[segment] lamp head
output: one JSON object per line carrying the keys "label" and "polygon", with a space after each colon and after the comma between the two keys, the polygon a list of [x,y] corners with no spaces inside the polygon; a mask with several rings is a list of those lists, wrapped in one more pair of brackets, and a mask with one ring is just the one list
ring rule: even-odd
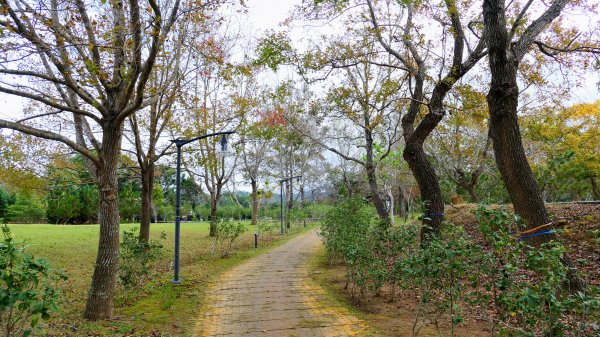
{"label": "lamp head", "polygon": [[219,142],[219,147],[217,152],[217,156],[221,157],[225,157],[229,155],[231,153],[229,149],[228,144],[227,135],[225,134],[223,134],[220,141]]}

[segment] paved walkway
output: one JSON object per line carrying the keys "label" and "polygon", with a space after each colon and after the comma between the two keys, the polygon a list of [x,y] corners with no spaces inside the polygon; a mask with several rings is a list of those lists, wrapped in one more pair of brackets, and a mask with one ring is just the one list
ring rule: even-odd
{"label": "paved walkway", "polygon": [[311,231],[298,237],[279,247],[255,258],[231,270],[223,275],[217,284],[208,291],[209,296],[207,300],[209,307],[204,309],[199,318],[195,331],[195,336],[275,337],[359,336],[364,327],[361,321],[349,314],[347,310],[333,305],[327,301],[323,290],[310,280],[307,263],[311,254],[322,244],[315,232]]}

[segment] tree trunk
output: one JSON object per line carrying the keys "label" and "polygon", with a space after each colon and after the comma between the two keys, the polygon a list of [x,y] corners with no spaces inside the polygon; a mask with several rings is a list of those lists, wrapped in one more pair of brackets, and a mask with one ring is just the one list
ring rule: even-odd
{"label": "tree trunk", "polygon": [[[370,123],[367,112],[364,112],[363,119],[365,124],[364,133],[366,144],[366,155],[365,168],[372,197],[372,201],[376,209],[378,215],[381,220],[390,224],[390,216],[380,195],[376,177],[376,169],[373,151],[373,136],[370,127]],[[363,108],[364,111],[368,111],[368,108]]]}
{"label": "tree trunk", "polygon": [[[511,198],[515,212],[523,218],[529,230],[551,222],[536,181],[529,166],[522,143],[517,114],[519,91],[517,81],[518,60],[512,50],[507,50],[508,42],[508,35],[503,0],[484,0],[483,10],[489,48],[489,61],[492,78],[487,100],[490,114],[489,135],[492,140],[496,163],[505,186]],[[563,258],[565,265],[569,267],[569,278],[571,291],[581,289],[583,285],[569,256],[565,254]],[[535,247],[539,247],[543,243],[557,239],[553,232],[545,235],[534,236],[527,239],[528,243]]]}
{"label": "tree trunk", "polygon": [[390,204],[389,211],[389,218],[392,225],[396,224],[395,223],[394,212],[395,212],[394,208],[395,204],[395,200],[391,188],[386,188],[386,190],[389,200],[389,206]]}
{"label": "tree trunk", "polygon": [[406,211],[405,204],[405,200],[402,188],[402,186],[399,186],[398,189],[398,215],[402,217],[403,216],[405,215],[405,209]]}
{"label": "tree trunk", "polygon": [[218,199],[211,192],[211,199],[210,220],[210,225],[209,236],[214,238],[217,234],[217,217]]}
{"label": "tree trunk", "polygon": [[381,220],[385,221],[390,222],[390,217],[383,200],[380,195],[376,177],[375,174],[375,168],[371,165],[368,162],[366,166],[366,171],[370,189],[372,196],[372,201],[376,209],[378,215]]}
{"label": "tree trunk", "polygon": [[[492,140],[496,163],[514,206],[515,212],[524,218],[529,228],[533,228],[550,222],[542,197],[527,160],[521,140],[517,114],[519,91],[516,78],[518,62],[512,52],[506,49],[508,41],[508,36],[505,26],[506,21],[504,14],[503,1],[493,1],[485,0],[484,5],[484,15],[486,26],[488,30],[490,71],[492,75],[491,85],[487,98],[490,113],[489,134]],[[548,236],[538,236],[530,241],[540,243],[548,241]]]}
{"label": "tree trunk", "polygon": [[347,190],[348,196],[351,197],[354,195],[353,190],[352,182],[348,179],[346,172],[344,170],[343,175],[343,183]]}
{"label": "tree trunk", "polygon": [[211,202],[210,225],[210,229],[209,236],[214,238],[217,234],[217,223],[218,219],[217,214],[218,206],[220,199],[222,195],[222,188],[223,186],[221,182],[217,182],[213,192],[211,192]]}
{"label": "tree trunk", "polygon": [[257,182],[255,179],[251,179],[251,185],[252,191],[251,195],[252,201],[252,214],[251,225],[257,225],[258,221],[259,206],[258,189]]}
{"label": "tree trunk", "polygon": [[[291,213],[293,206],[293,179],[288,180],[288,185],[287,192],[288,194],[287,199],[287,211],[286,228],[289,229],[291,228]],[[290,171],[289,173],[291,178],[293,173],[290,165]]]}
{"label": "tree trunk", "polygon": [[595,179],[595,177],[590,177],[590,181],[591,183],[593,196],[595,200],[600,200],[600,190],[598,187],[598,185]]}
{"label": "tree trunk", "polygon": [[471,184],[466,184],[464,187],[465,189],[468,193],[470,197],[472,203],[479,203],[479,199],[475,191],[475,186]]}
{"label": "tree trunk", "polygon": [[477,182],[477,179],[466,180],[464,176],[462,176],[458,178],[458,184],[469,194],[470,200],[473,203],[479,203],[479,199],[475,191],[475,187]]}
{"label": "tree trunk", "polygon": [[421,232],[421,240],[425,242],[430,235],[438,235],[440,231],[440,226],[443,220],[444,204],[438,180],[435,171],[427,159],[422,146],[417,143],[411,142],[406,144],[403,156],[407,162],[416,180],[420,190],[421,195],[421,199],[424,203],[424,218],[423,222],[425,226]]}
{"label": "tree trunk", "polygon": [[98,176],[100,203],[99,216],[100,231],[98,252],[91,284],[84,314],[85,318],[94,321],[108,319],[113,313],[113,301],[115,293],[119,258],[119,213],[117,167],[119,157],[122,134],[122,126],[108,124],[104,127],[101,158],[102,165],[98,170]]}
{"label": "tree trunk", "polygon": [[153,194],[154,174],[154,162],[145,167],[141,167],[142,192],[141,197],[141,215],[139,237],[139,243],[146,243],[149,241],[150,231],[150,227],[152,215]]}
{"label": "tree trunk", "polygon": [[[288,208],[290,211],[293,207],[294,198],[293,185],[293,180],[295,179],[289,179],[288,183],[289,188],[288,189],[289,193]],[[293,172],[291,164],[290,165],[289,176],[290,178],[293,177]]]}

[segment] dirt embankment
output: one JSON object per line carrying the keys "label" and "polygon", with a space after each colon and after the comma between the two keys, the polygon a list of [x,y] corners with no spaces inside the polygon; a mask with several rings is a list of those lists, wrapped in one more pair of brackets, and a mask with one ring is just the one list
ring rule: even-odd
{"label": "dirt embankment", "polygon": [[[548,204],[547,208],[551,215],[553,221],[554,229],[558,230],[558,238],[563,241],[572,259],[583,274],[589,284],[600,285],[600,244],[597,242],[600,235],[600,204],[583,204],[574,203],[570,204]],[[473,212],[477,207],[477,205],[471,204],[463,204],[459,205],[446,206],[445,214],[447,220],[457,225],[461,225],[469,232],[477,236],[474,229],[477,224]],[[512,205],[505,206],[509,211],[513,211]]]}

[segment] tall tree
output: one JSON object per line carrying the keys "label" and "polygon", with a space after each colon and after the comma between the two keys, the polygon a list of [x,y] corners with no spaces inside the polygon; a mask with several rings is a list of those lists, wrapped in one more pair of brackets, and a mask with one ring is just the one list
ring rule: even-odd
{"label": "tall tree", "polygon": [[[343,81],[341,86],[332,88],[326,99],[332,103],[329,116],[320,118],[333,118],[353,126],[358,132],[346,127],[342,127],[348,131],[343,133],[339,129],[333,132],[320,132],[328,136],[322,138],[318,143],[339,155],[343,155],[340,151],[325,143],[328,138],[346,136],[349,142],[353,139],[360,139],[356,146],[364,150],[359,158],[343,156],[346,160],[351,160],[364,167],[371,195],[371,199],[380,218],[385,221],[390,221],[390,215],[383,199],[380,185],[377,180],[377,172],[378,164],[387,158],[392,148],[400,139],[398,110],[401,106],[398,93],[403,83],[394,79],[391,68],[380,69],[372,64],[368,57],[358,61],[350,61],[351,65],[343,65]],[[371,50],[367,55],[375,53]]]}
{"label": "tall tree", "polygon": [[[141,108],[148,105],[154,98],[145,92],[146,85],[155,65],[156,57],[167,39],[179,13],[179,0],[175,0],[165,9],[153,0],[141,3],[137,1],[113,1],[87,4],[82,0],[60,2],[56,0],[28,2],[1,0],[0,25],[3,29],[0,44],[2,56],[0,73],[4,78],[0,92],[36,101],[54,110],[30,117],[28,121],[54,115],[72,114],[75,140],[65,136],[64,132],[55,132],[41,122],[37,125],[1,119],[0,126],[43,138],[62,142],[85,157],[96,178],[100,192],[100,208],[99,215],[100,231],[97,257],[84,315],[88,320],[108,319],[112,314],[119,260],[119,216],[117,170],[125,120]],[[101,133],[101,139],[97,139],[94,131]],[[7,82],[8,75],[14,78]]]}
{"label": "tall tree", "polygon": [[488,155],[490,151],[491,143],[487,135],[487,106],[484,94],[479,92],[470,84],[460,84],[455,86],[455,90],[450,94],[447,100],[447,105],[449,112],[449,117],[440,123],[432,137],[432,146],[437,154],[437,169],[458,188],[462,188],[469,196],[471,202],[478,203],[481,196],[475,191],[480,178],[491,165]]}
{"label": "tall tree", "polygon": [[[507,8],[504,0],[483,0],[483,13],[485,28],[485,38],[489,47],[489,62],[491,77],[491,84],[487,99],[490,113],[489,134],[492,139],[496,162],[503,181],[510,195],[516,212],[525,220],[528,230],[552,223],[526,157],[521,138],[517,114],[519,102],[519,89],[517,78],[520,63],[535,44],[540,47],[542,52],[567,51],[569,47],[552,47],[538,39],[560,15],[570,1],[566,0],[555,0],[534,20],[525,27],[528,12],[531,8],[533,1],[529,1],[522,7],[513,23],[509,25],[507,21]],[[571,268],[571,285],[575,290],[582,286],[580,279],[575,276],[574,267],[568,256],[564,255],[564,263]],[[556,238],[554,234],[534,236],[528,239],[534,246]],[[578,50],[587,49],[595,49],[579,46]]]}
{"label": "tall tree", "polygon": [[[403,76],[408,73],[408,107],[402,116],[401,125],[405,145],[403,155],[418,184],[425,209],[424,224],[422,237],[438,233],[443,219],[444,204],[437,175],[424,149],[424,143],[438,124],[446,114],[444,102],[446,96],[456,82],[468,73],[486,53],[484,40],[480,39],[476,27],[470,24],[465,24],[466,17],[474,14],[468,10],[471,3],[452,0],[445,0],[441,4],[418,1],[356,1],[331,0],[327,1],[315,1],[309,7],[309,16],[317,15],[328,6],[337,13],[342,9],[362,11],[354,22],[361,22],[369,25],[371,33],[381,48],[377,53],[387,53],[397,65],[376,63],[380,66],[390,66],[403,71]],[[426,27],[418,24],[424,21],[430,23]]]}
{"label": "tall tree", "polygon": [[[193,59],[191,78],[180,98],[179,104],[186,110],[185,118],[193,122],[182,123],[184,136],[190,138],[220,131],[230,131],[236,129],[237,119],[232,108],[231,98],[228,94],[229,84],[235,73],[240,70],[230,62],[232,45],[236,42],[235,36],[214,34],[203,40],[194,42],[190,52],[197,52],[200,56]],[[232,177],[237,161],[237,157],[231,162],[217,155],[218,138],[205,138],[187,146],[193,153],[183,159],[187,171],[197,187],[207,189],[210,206],[210,236],[214,237],[217,233],[217,211],[224,187]]]}
{"label": "tall tree", "polygon": [[[251,188],[251,205],[252,211],[251,224],[256,225],[258,220],[260,201],[260,192],[261,179],[266,178],[267,174],[265,168],[267,162],[273,146],[274,138],[272,125],[270,125],[268,119],[262,119],[261,117],[268,117],[264,114],[256,113],[260,106],[257,97],[251,97],[256,95],[256,92],[252,94],[246,89],[246,94],[238,96],[236,105],[241,121],[238,130],[240,137],[240,143],[241,169],[245,178],[250,182]],[[252,91],[258,91],[255,87]]]}
{"label": "tall tree", "polygon": [[[295,125],[306,111],[306,103],[309,99],[309,92],[305,90],[300,90],[294,81],[288,80],[275,88],[270,94],[270,108],[263,112],[263,120],[270,125],[269,127],[274,137],[274,145],[275,155],[271,158],[270,163],[278,179],[296,177],[292,179],[287,179],[285,183],[285,195],[287,212],[290,213],[294,207],[296,197],[295,188],[300,191],[302,177],[304,173],[302,165],[306,159],[302,154],[303,150],[313,146],[312,142],[306,139]],[[291,217],[287,217],[286,227],[291,228]]]}
{"label": "tall tree", "polygon": [[[420,189],[421,198],[425,205],[425,226],[422,232],[422,239],[431,234],[438,234],[444,211],[444,204],[437,175],[424,150],[423,144],[445,115],[444,99],[454,84],[467,74],[486,53],[484,41],[480,38],[473,49],[469,44],[462,17],[465,13],[461,7],[469,5],[452,0],[445,0],[440,10],[446,15],[442,18],[437,18],[428,10],[428,6],[407,2],[398,10],[406,13],[405,22],[400,23],[388,17],[384,26],[380,25],[374,1],[367,0],[370,19],[375,34],[381,46],[404,66],[410,75],[411,87],[411,100],[407,111],[402,118],[402,126],[405,145],[403,156],[410,168]],[[445,34],[450,34],[453,45],[448,64],[446,64],[446,45],[441,46],[444,51],[441,64],[433,81],[430,96],[426,91],[426,82],[428,78],[428,69],[434,68],[431,59],[428,64],[427,56],[419,42],[423,34],[415,24],[415,16],[419,14],[430,15],[443,26],[442,43],[446,40]],[[398,24],[403,30],[396,33],[400,35],[398,48],[394,47],[393,42],[397,40],[395,32],[391,34],[386,27],[395,27]],[[426,114],[418,119],[424,107]],[[394,24],[388,25],[391,20]],[[465,48],[468,52],[466,58]]]}
{"label": "tall tree", "polygon": [[[378,43],[373,38],[368,27],[360,26],[356,28],[348,27],[344,36],[320,43],[326,48],[317,47],[301,56],[294,55],[290,58],[303,60],[296,66],[307,82],[320,80],[327,89],[326,97],[306,105],[301,110],[306,113],[290,119],[296,130],[306,138],[345,159],[356,163],[363,167],[368,183],[371,199],[381,219],[389,222],[390,217],[383,198],[377,176],[377,165],[388,156],[392,147],[401,139],[398,111],[402,109],[401,93],[406,80],[397,69],[402,67],[389,56],[380,57],[378,51]],[[344,141],[357,149],[351,156],[338,147],[333,145],[337,140]],[[282,42],[280,37],[273,35],[268,39],[262,40],[263,53],[259,56],[264,57],[264,50],[277,41]],[[338,81],[324,81],[330,76],[337,76]],[[382,63],[390,66],[379,67]],[[384,149],[378,152],[378,148]]]}
{"label": "tall tree", "polygon": [[[176,99],[184,80],[184,73],[188,60],[183,60],[184,40],[188,37],[186,23],[177,26],[177,35],[173,42],[169,41],[157,58],[156,70],[150,77],[148,83],[148,91],[157,93],[155,98],[150,104],[148,108],[128,117],[131,137],[125,136],[135,148],[134,154],[139,167],[142,187],[139,242],[148,242],[150,234],[150,225],[152,216],[155,167],[158,160],[167,154],[172,143],[161,144],[160,139],[164,132],[169,129],[174,114]],[[185,20],[192,20],[194,16],[186,15]]]}

